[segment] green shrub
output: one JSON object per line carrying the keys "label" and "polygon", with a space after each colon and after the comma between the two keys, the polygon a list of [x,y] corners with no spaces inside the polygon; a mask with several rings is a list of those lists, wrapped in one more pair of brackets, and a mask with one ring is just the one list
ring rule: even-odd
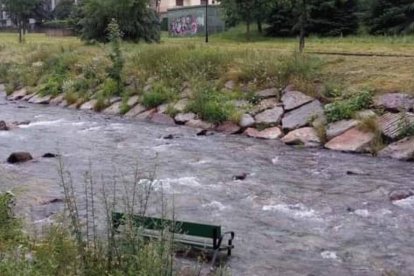
{"label": "green shrub", "polygon": [[203,86],[205,87],[200,87],[195,95],[195,98],[191,101],[187,107],[188,111],[192,112],[196,114],[202,119],[208,122],[213,123],[220,123],[230,119],[235,110],[234,106],[228,103],[228,99],[225,94],[219,92],[210,86]]}
{"label": "green shrub", "polygon": [[104,97],[108,99],[114,95],[116,95],[117,91],[117,82],[112,79],[108,78],[103,84],[102,90],[103,96]]}
{"label": "green shrub", "polygon": [[353,94],[346,98],[327,105],[325,107],[325,114],[327,117],[328,122],[333,122],[345,119],[350,119],[354,116],[355,112],[356,112],[369,107],[372,103],[372,93],[368,91],[361,91],[363,92]]}
{"label": "green shrub", "polygon": [[97,99],[97,100],[93,108],[95,112],[100,112],[106,108],[107,106],[108,108],[108,100],[103,97],[104,96],[99,96]]}
{"label": "green shrub", "polygon": [[167,87],[163,84],[162,83],[158,83],[153,85],[153,87],[150,91],[143,94],[142,104],[146,107],[149,108],[154,108],[160,105],[171,101],[176,97],[177,93],[172,89]]}
{"label": "green shrub", "polygon": [[41,95],[49,95],[56,96],[62,92],[63,77],[60,75],[51,75],[46,79],[45,83],[40,84],[40,86],[38,90]]}

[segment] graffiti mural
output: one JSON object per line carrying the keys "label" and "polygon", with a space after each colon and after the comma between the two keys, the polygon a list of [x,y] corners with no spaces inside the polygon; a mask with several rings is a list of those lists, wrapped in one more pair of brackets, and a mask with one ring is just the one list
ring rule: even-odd
{"label": "graffiti mural", "polygon": [[198,33],[204,26],[204,17],[203,15],[199,15],[187,14],[189,15],[185,15],[176,17],[170,19],[169,30],[170,35],[175,36],[185,36],[194,35]]}

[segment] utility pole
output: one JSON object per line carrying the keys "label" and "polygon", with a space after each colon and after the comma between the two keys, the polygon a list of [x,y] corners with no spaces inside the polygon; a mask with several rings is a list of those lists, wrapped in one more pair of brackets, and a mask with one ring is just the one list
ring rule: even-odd
{"label": "utility pole", "polygon": [[206,0],[205,9],[205,43],[208,43],[209,41],[208,24],[208,0]]}

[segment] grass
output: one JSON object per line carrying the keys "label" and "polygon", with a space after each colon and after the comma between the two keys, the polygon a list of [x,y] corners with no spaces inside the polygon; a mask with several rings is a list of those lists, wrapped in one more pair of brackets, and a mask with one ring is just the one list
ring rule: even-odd
{"label": "grass", "polygon": [[[243,29],[239,27],[227,32],[211,36],[210,43],[206,45],[201,37],[181,38],[163,37],[161,43],[156,45],[123,43],[122,47],[125,64],[122,79],[134,84],[124,88],[126,96],[122,95],[126,102],[129,94],[141,95],[142,103],[149,108],[165,103],[172,103],[180,97],[179,93],[186,82],[194,86],[201,82],[209,83],[218,94],[222,94],[220,100],[207,99],[205,108],[203,101],[197,99],[202,93],[194,92],[191,109],[202,117],[215,123],[236,116],[220,111],[232,99],[246,99],[246,95],[239,93],[237,97],[229,96],[220,90],[226,81],[233,80],[236,84],[236,92],[244,91],[248,94],[261,89],[272,87],[282,89],[288,84],[293,84],[298,89],[310,95],[326,101],[336,100],[368,89],[374,93],[380,93],[388,91],[403,91],[414,94],[414,81],[412,66],[414,59],[413,36],[389,37],[373,37],[369,36],[338,38],[325,38],[311,37],[307,39],[306,52],[304,56],[296,54],[297,43],[296,39],[265,38],[254,32],[252,36],[254,41],[248,43],[244,39]],[[32,87],[43,94],[57,95],[63,92],[70,103],[96,98],[100,99],[102,107],[108,98],[114,96],[114,86],[108,79],[107,69],[112,64],[107,55],[110,51],[109,45],[84,45],[75,37],[62,38],[48,37],[38,34],[28,34],[25,44],[18,44],[15,34],[1,33],[0,38],[0,80],[6,83],[7,93],[12,92],[22,86]],[[352,111],[346,106],[338,104],[332,114],[331,121],[341,118],[350,118]],[[144,92],[144,88],[148,83],[152,83],[153,90]],[[354,56],[341,54],[367,54],[375,56]],[[325,85],[325,89],[321,92],[317,84]],[[321,53],[338,53],[335,55],[327,55]]]}

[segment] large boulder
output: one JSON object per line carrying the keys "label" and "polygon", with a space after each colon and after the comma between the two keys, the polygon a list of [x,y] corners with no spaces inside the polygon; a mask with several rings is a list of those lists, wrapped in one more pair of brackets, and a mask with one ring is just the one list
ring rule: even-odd
{"label": "large boulder", "polygon": [[197,119],[192,119],[194,120],[189,120],[185,125],[190,127],[204,129],[213,129],[214,127],[214,125],[210,123]]}
{"label": "large boulder", "polygon": [[279,92],[277,88],[271,88],[267,89],[256,92],[256,96],[260,98],[266,98],[277,97],[279,96]]}
{"label": "large boulder", "polygon": [[97,102],[97,100],[95,99],[91,99],[93,100],[88,101],[80,106],[80,109],[83,110],[93,110]]}
{"label": "large boulder", "polygon": [[127,105],[130,107],[135,106],[137,104],[139,100],[139,96],[135,95],[135,96],[130,97],[127,102]]}
{"label": "large boulder", "polygon": [[257,124],[275,125],[279,124],[284,112],[283,108],[281,107],[274,107],[276,108],[269,109],[264,111],[260,113],[255,116],[255,120]]}
{"label": "large boulder", "polygon": [[333,138],[342,134],[348,130],[357,126],[358,125],[358,121],[356,120],[342,120],[329,124],[327,127],[326,133],[326,137],[329,141],[330,140]]}
{"label": "large boulder", "polygon": [[143,113],[146,109],[146,107],[140,104],[138,104],[136,105],[127,112],[124,116],[129,117],[134,117],[140,114],[141,113]]}
{"label": "large boulder", "polygon": [[160,124],[171,125],[175,125],[175,121],[169,116],[165,114],[161,113],[152,113],[149,118],[151,122],[157,123]]}
{"label": "large boulder", "polygon": [[281,139],[285,144],[292,145],[302,145],[306,147],[319,147],[321,144],[320,139],[317,134],[317,133],[314,128],[310,127],[304,127],[306,128],[302,128],[294,130],[290,132]]}
{"label": "large boulder", "polygon": [[277,127],[272,127],[260,131],[254,128],[248,128],[242,133],[250,137],[262,139],[278,139],[283,136],[283,132]]}
{"label": "large boulder", "polygon": [[33,159],[33,158],[30,153],[26,152],[17,152],[13,153],[8,157],[7,162],[12,164],[26,162]]}
{"label": "large boulder", "polygon": [[55,105],[60,105],[65,99],[65,95],[63,94],[61,94],[56,97],[50,100],[50,104]]}
{"label": "large boulder", "polygon": [[414,96],[409,95],[404,93],[386,93],[388,94],[378,95],[373,98],[374,106],[381,108],[383,108],[390,111],[403,111],[401,110],[409,111],[413,109],[414,107]]}
{"label": "large boulder", "polygon": [[6,98],[9,100],[20,100],[24,98],[26,96],[27,92],[26,88],[22,88],[20,89],[15,91],[10,95]]}
{"label": "large boulder", "polygon": [[51,95],[47,95],[43,96],[38,94],[36,95],[35,95],[28,100],[29,103],[38,104],[49,104],[49,103],[52,98],[52,96]]}
{"label": "large boulder", "polygon": [[145,120],[149,119],[152,115],[153,114],[157,112],[157,109],[155,108],[148,110],[139,114],[135,116],[136,119],[141,120]]}
{"label": "large boulder", "polygon": [[183,99],[179,100],[176,104],[175,102],[174,109],[180,112],[184,112],[189,102],[189,100],[187,99]]}
{"label": "large boulder", "polygon": [[384,157],[388,157],[400,160],[410,161],[414,161],[414,136],[412,137],[408,137],[401,140],[393,143],[389,145],[378,153],[378,156]]}
{"label": "large boulder", "polygon": [[174,118],[177,124],[184,124],[191,120],[194,120],[196,118],[196,114],[189,112],[191,113],[180,113],[175,116],[175,118]]}
{"label": "large boulder", "polygon": [[285,110],[288,111],[299,107],[314,100],[315,99],[309,96],[308,96],[301,92],[297,91],[288,91],[283,94],[283,95],[281,99]]}
{"label": "large boulder", "polygon": [[238,125],[230,121],[227,121],[219,125],[216,129],[219,133],[220,132],[227,134],[233,134],[238,133],[241,129],[242,128]]}
{"label": "large boulder", "polygon": [[414,113],[404,112],[402,113],[386,113],[379,118],[378,119],[378,125],[383,134],[387,137],[391,139],[396,139],[402,135],[405,129],[414,127]]}
{"label": "large boulder", "polygon": [[298,128],[305,126],[309,124],[316,119],[320,119],[324,117],[324,110],[322,104],[317,100],[315,100],[298,108],[286,113],[282,120],[283,129],[287,129],[290,130]]}
{"label": "large boulder", "polygon": [[33,93],[27,93],[29,94],[25,94],[27,95],[23,97],[22,100],[27,101],[28,101],[37,94]]}
{"label": "large boulder", "polygon": [[121,114],[122,101],[118,101],[114,103],[107,108],[102,111],[103,114],[113,115],[117,115]]}
{"label": "large boulder", "polygon": [[240,119],[239,125],[244,128],[254,126],[256,122],[254,118],[249,114],[243,114]]}
{"label": "large boulder", "polygon": [[253,115],[254,115],[268,109],[274,108],[278,106],[280,106],[280,104],[277,100],[276,98],[269,98],[261,101],[255,106],[253,107],[249,113]]}
{"label": "large boulder", "polygon": [[375,138],[375,134],[370,132],[363,132],[357,128],[353,128],[340,135],[334,138],[324,145],[328,149],[346,152],[371,152],[371,146]]}

